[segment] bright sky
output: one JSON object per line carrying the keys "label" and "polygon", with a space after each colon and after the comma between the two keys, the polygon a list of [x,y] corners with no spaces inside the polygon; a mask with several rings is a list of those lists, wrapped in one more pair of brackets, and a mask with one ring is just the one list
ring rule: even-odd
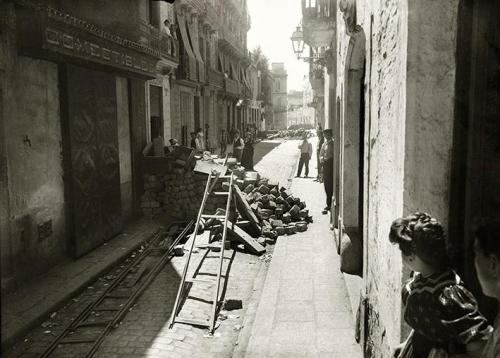
{"label": "bright sky", "polygon": [[251,28],[248,34],[248,49],[252,50],[260,45],[264,53],[269,59],[270,64],[273,62],[284,62],[288,75],[288,91],[293,90],[303,90],[304,76],[308,74],[308,64],[302,60],[297,60],[293,50],[290,38],[300,21],[302,17],[300,0],[247,0],[248,9],[251,17]]}

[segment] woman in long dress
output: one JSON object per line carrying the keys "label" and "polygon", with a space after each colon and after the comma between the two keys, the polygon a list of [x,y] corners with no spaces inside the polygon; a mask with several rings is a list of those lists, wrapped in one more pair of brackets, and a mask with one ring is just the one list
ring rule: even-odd
{"label": "woman in long dress", "polygon": [[244,142],[242,138],[240,136],[240,132],[236,130],[234,134],[233,147],[233,157],[237,159],[238,162],[241,162],[243,149],[244,147]]}
{"label": "woman in long dress", "polygon": [[253,163],[254,147],[254,143],[251,132],[247,132],[244,144],[243,153],[242,151],[241,165],[248,171],[253,171]]}

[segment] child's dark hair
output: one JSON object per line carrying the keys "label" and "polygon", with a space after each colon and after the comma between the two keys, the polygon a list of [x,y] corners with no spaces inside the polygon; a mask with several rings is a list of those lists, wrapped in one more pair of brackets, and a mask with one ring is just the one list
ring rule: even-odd
{"label": "child's dark hair", "polygon": [[482,253],[486,255],[495,255],[500,261],[500,222],[498,219],[485,218],[478,224],[474,231],[474,235],[478,246]]}
{"label": "child's dark hair", "polygon": [[398,244],[400,249],[405,256],[414,254],[426,263],[436,268],[444,268],[449,266],[449,259],[446,246],[446,240],[443,227],[437,220],[426,213],[416,212],[404,218],[397,218],[391,225],[389,237],[390,242],[394,244]]}

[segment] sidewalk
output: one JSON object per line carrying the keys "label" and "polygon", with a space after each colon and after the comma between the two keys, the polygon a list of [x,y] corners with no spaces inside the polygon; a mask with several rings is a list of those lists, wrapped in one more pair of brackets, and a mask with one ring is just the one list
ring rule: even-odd
{"label": "sidewalk", "polygon": [[[249,358],[266,357],[327,357],[358,358],[362,357],[361,347],[354,341],[354,323],[344,280],[339,268],[339,261],[332,233],[329,229],[329,216],[320,214],[325,202],[323,185],[310,179],[297,178],[292,181],[291,189],[294,195],[304,198],[314,218],[314,223],[310,225],[308,231],[291,236],[280,237],[277,242],[256,315],[245,357]],[[314,156],[310,164],[311,169],[309,176],[316,177],[316,161]]]}
{"label": "sidewalk", "polygon": [[124,229],[123,233],[114,238],[107,243],[75,261],[68,260],[54,267],[41,277],[27,283],[18,289],[2,297],[1,317],[1,325],[2,335],[1,339],[2,351],[34,327],[43,321],[76,293],[98,278],[101,274],[126,257],[134,250],[139,247],[142,242],[160,228],[160,223],[148,220],[141,220],[131,224]]}

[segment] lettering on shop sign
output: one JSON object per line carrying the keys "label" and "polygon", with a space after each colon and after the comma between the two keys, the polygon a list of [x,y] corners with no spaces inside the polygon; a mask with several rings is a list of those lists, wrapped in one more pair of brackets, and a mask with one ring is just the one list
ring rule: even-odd
{"label": "lettering on shop sign", "polygon": [[46,28],[44,36],[44,47],[48,47],[59,52],[62,52],[88,60],[101,63],[124,67],[130,70],[151,73],[155,73],[155,64],[140,57],[132,53],[128,53],[119,48],[105,45],[90,41],[54,28]]}

